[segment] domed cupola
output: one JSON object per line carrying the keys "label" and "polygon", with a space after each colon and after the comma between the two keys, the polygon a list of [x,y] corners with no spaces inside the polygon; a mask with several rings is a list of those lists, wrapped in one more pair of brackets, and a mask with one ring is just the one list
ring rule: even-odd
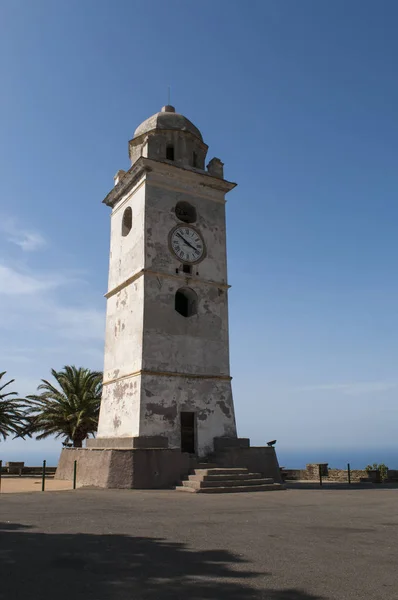
{"label": "domed cupola", "polygon": [[163,107],[160,111],[147,119],[139,125],[129,143],[129,154],[132,164],[142,156],[155,160],[173,162],[178,166],[204,170],[208,146],[204,143],[200,131],[191,121],[181,114],[175,112],[175,108],[169,105]]}

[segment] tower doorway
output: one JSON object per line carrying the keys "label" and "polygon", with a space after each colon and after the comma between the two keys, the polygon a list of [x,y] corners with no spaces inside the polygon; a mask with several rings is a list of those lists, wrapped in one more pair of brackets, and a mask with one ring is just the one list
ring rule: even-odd
{"label": "tower doorway", "polygon": [[181,441],[181,451],[192,454],[196,453],[195,426],[195,412],[181,412],[180,415]]}

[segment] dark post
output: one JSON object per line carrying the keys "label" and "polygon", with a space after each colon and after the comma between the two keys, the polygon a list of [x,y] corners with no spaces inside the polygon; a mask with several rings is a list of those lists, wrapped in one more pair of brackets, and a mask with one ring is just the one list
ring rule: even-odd
{"label": "dark post", "polygon": [[322,465],[319,464],[318,466],[319,468],[319,474],[320,486],[324,485],[323,484],[322,479]]}
{"label": "dark post", "polygon": [[348,478],[348,483],[351,484],[351,476],[350,463],[347,464]]}
{"label": "dark post", "polygon": [[1,491],[1,486],[2,470],[2,460],[0,460],[0,493]]}
{"label": "dark post", "polygon": [[45,482],[46,464],[46,460],[43,460],[42,478],[42,491],[45,491]]}
{"label": "dark post", "polygon": [[76,485],[77,467],[77,460],[74,461],[73,479],[73,489],[76,489]]}

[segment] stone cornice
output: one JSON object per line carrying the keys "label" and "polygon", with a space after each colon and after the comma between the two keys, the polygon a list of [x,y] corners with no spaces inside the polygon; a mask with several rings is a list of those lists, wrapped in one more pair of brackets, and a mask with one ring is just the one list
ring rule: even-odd
{"label": "stone cornice", "polygon": [[141,157],[124,175],[120,181],[107,195],[102,202],[107,205],[113,208],[115,204],[119,201],[122,196],[127,193],[132,186],[139,181],[140,178],[145,176],[148,169],[143,163]]}
{"label": "stone cornice", "polygon": [[174,164],[170,161],[166,162],[140,157],[125,174],[120,181],[107,195],[104,199],[103,203],[113,208],[123,195],[125,195],[134,184],[138,182],[141,177],[145,177],[150,172],[165,176],[173,172],[178,173],[178,179],[188,183],[194,180],[199,186],[206,187],[225,193],[233,189],[238,184],[219,178],[215,177],[206,172],[195,169],[189,169]]}
{"label": "stone cornice", "polygon": [[104,297],[108,299],[132,283],[145,274],[152,276],[169,278],[176,279],[183,281],[188,285],[191,283],[198,283],[224,289],[229,289],[231,286],[225,283],[217,282],[211,280],[207,280],[190,276],[188,277],[183,277],[180,275],[170,273],[154,271],[150,269],[145,269],[143,268],[128,278],[120,284],[107,292]]}
{"label": "stone cornice", "polygon": [[128,378],[145,375],[157,376],[166,377],[174,377],[212,380],[231,381],[232,377],[228,375],[201,374],[197,374],[176,372],[164,372],[142,369],[137,371],[112,379],[102,382],[104,386],[112,383],[116,383],[121,380]]}
{"label": "stone cornice", "polygon": [[190,183],[194,181],[200,185],[200,186],[212,188],[226,193],[233,189],[238,184],[214,176],[205,171],[193,168],[183,167],[170,161],[157,161],[146,157],[144,160],[149,172],[154,174],[158,174],[166,176],[174,171],[178,176],[178,180]]}

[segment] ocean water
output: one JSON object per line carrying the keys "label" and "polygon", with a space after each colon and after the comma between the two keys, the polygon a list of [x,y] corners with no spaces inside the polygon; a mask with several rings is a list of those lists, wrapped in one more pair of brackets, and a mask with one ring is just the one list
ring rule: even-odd
{"label": "ocean water", "polygon": [[23,461],[26,466],[41,466],[45,459],[47,466],[57,466],[61,450],[59,451],[50,451],[42,450],[25,452],[22,450],[8,450],[5,444],[0,444],[0,460],[2,460],[3,467],[8,461]]}
{"label": "ocean water", "polygon": [[[352,469],[362,469],[375,462],[385,464],[392,469],[398,469],[398,448],[376,448],[364,449],[354,448],[332,449],[319,448],[297,449],[285,448],[276,444],[276,450],[280,466],[294,469],[305,468],[306,463],[328,463],[330,468],[346,468],[349,462]],[[0,444],[0,458],[4,464],[8,461],[24,461],[27,466],[40,466],[45,458],[48,466],[55,466],[58,462],[61,449],[41,447],[40,442],[36,442],[34,449],[27,445],[26,450],[22,447],[13,448],[11,444]]]}
{"label": "ocean water", "polygon": [[328,463],[329,468],[335,468],[346,469],[349,462],[351,469],[364,469],[368,464],[379,463],[385,463],[389,469],[398,469],[398,448],[372,448],[364,449],[354,448],[332,449],[301,449],[297,450],[280,448],[276,445],[277,454],[280,466],[295,469],[304,468],[307,463]]}

